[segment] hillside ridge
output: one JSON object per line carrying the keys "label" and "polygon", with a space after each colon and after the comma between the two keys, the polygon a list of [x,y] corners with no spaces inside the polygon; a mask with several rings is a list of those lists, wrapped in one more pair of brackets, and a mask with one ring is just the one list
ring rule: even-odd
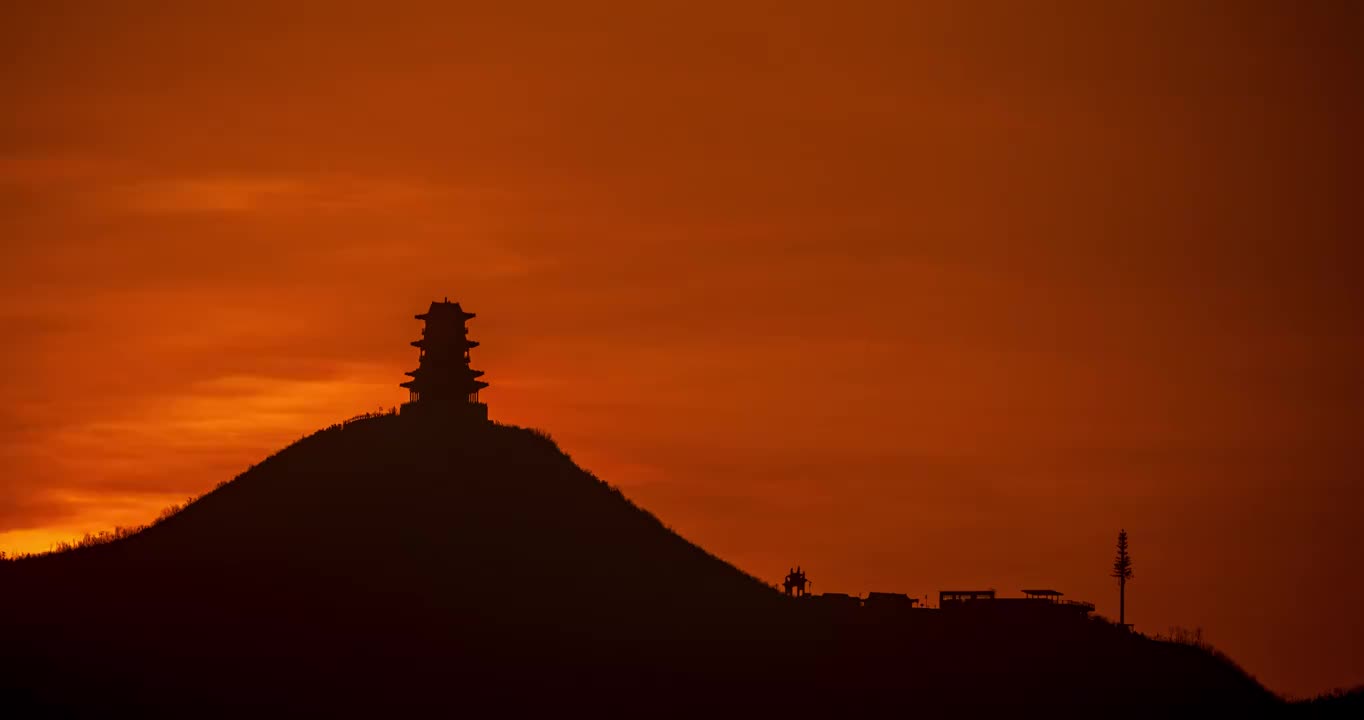
{"label": "hillside ridge", "polygon": [[678,535],[611,486],[576,465],[545,433],[511,426],[392,414],[330,427],[293,443],[145,531],[112,543],[8,563],[0,577],[0,628],[9,636],[3,685],[32,706],[96,715],[113,707],[146,713],[168,702],[182,708],[237,710],[264,706],[301,712],[424,711],[488,704],[633,706],[669,697],[670,707],[708,706],[723,699],[732,708],[764,708],[771,698],[799,694],[802,708],[977,708],[1006,706],[1277,707],[1277,700],[1230,662],[1195,648],[1148,640],[1098,619],[1024,627],[1002,618],[928,610],[875,619],[817,612],[812,604],[791,599]]}

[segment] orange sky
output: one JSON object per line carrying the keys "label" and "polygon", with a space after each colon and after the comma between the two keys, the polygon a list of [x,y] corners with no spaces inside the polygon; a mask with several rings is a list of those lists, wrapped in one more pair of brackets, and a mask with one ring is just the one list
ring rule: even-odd
{"label": "orange sky", "polygon": [[1116,616],[1117,589],[1106,576],[1118,527],[1130,530],[1136,570],[1128,617],[1147,632],[1194,625],[1275,690],[1303,694],[1364,681],[1361,449],[1364,410],[1360,196],[1359,10],[1349,3],[784,3],[491,3],[287,3],[29,3],[0,10],[0,460],[0,550],[35,550],[86,531],[149,520],[161,507],[205,491],[291,440],[341,418],[404,399],[398,384],[416,363],[414,313],[446,294],[480,315],[472,326],[493,418],[548,429],[577,459],[692,539],[770,582],[800,562],[821,590],[934,592],[947,586],[1055,586]]}

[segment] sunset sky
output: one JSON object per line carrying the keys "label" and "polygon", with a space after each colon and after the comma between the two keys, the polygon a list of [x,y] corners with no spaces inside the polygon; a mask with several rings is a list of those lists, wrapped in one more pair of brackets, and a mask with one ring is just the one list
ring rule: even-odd
{"label": "sunset sky", "polygon": [[784,2],[763,3],[7,3],[0,20],[0,551],[39,551],[85,532],[144,522],[315,429],[407,398],[398,385],[416,364],[417,312],[446,295],[479,315],[470,325],[493,419],[548,430],[576,460],[690,539],[770,583],[799,562],[821,592],[903,591],[920,597],[948,587],[1054,587],[1117,617],[1117,585],[1107,576],[1119,527],[1129,530],[1136,576],[1128,589],[1128,619],[1146,633],[1193,626],[1274,690],[1301,695],[1364,682],[1364,484],[1364,322],[1360,322],[1364,101],[1359,90],[1364,10],[1345,2]]}

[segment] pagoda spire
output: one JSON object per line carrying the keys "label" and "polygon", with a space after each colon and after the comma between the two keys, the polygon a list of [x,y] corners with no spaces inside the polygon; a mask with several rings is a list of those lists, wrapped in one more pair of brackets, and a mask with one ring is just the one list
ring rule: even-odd
{"label": "pagoda spire", "polygon": [[470,368],[470,350],[480,344],[468,338],[467,322],[476,314],[465,312],[457,302],[452,303],[447,300],[439,302],[432,302],[428,310],[414,317],[425,322],[421,338],[410,344],[419,349],[419,367],[407,373],[412,379],[399,385],[409,390],[410,400],[402,406],[404,412],[424,410],[470,414],[486,420],[488,407],[479,400],[479,392],[489,384],[479,379],[485,373]]}

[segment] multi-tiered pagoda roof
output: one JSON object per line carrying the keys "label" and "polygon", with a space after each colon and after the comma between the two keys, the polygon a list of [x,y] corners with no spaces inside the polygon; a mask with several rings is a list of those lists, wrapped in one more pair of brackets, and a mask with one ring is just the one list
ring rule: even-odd
{"label": "multi-tiered pagoda roof", "polygon": [[410,344],[419,349],[419,368],[406,373],[413,379],[400,384],[410,392],[409,406],[420,406],[430,408],[473,408],[486,417],[486,406],[479,402],[478,393],[489,384],[479,379],[484,373],[470,367],[470,350],[480,344],[468,338],[467,321],[475,317],[447,299],[442,302],[432,302],[427,312],[414,317],[425,322],[421,338]]}

